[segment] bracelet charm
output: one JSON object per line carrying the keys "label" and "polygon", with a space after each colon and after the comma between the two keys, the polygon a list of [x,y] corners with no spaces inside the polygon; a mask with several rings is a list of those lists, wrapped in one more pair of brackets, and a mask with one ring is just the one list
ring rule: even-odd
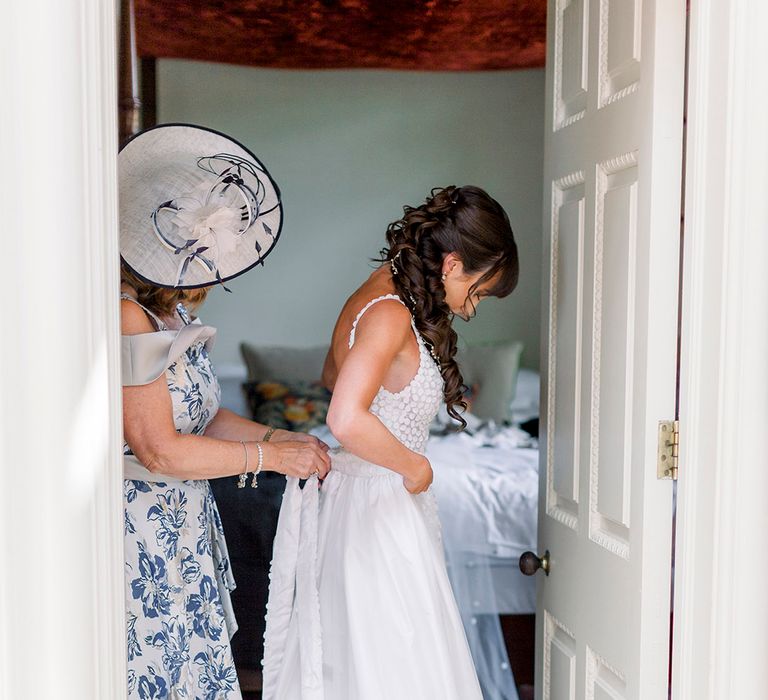
{"label": "bracelet charm", "polygon": [[245,455],[245,464],[243,473],[239,475],[238,488],[244,488],[246,485],[248,470],[248,453],[247,448],[244,441],[240,440],[240,442],[243,447]]}

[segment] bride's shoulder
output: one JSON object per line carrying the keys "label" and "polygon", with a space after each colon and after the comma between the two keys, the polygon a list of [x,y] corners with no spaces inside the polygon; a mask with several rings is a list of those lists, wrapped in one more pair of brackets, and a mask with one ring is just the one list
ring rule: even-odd
{"label": "bride's shoulder", "polygon": [[[406,331],[410,328],[411,316],[410,312],[390,286],[374,283],[374,280],[368,280],[350,295],[344,304],[339,314],[334,332],[334,338],[341,340],[343,335],[346,339],[354,337],[358,329],[374,327],[391,333],[399,329]],[[345,339],[344,345],[348,345]]]}
{"label": "bride's shoulder", "polygon": [[362,300],[351,324],[352,338],[358,337],[362,334],[376,337],[377,339],[390,341],[399,338],[403,338],[410,333],[411,323],[411,314],[402,302],[393,294],[385,294],[372,297],[367,300]]}

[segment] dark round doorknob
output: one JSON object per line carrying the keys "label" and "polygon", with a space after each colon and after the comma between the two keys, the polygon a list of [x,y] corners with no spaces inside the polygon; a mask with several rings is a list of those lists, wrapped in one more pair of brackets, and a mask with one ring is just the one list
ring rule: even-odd
{"label": "dark round doorknob", "polygon": [[543,557],[539,558],[534,552],[528,551],[524,552],[520,557],[519,562],[519,568],[523,574],[529,576],[534,575],[540,567],[548,577],[549,573],[549,561],[550,555],[549,550],[546,550]]}

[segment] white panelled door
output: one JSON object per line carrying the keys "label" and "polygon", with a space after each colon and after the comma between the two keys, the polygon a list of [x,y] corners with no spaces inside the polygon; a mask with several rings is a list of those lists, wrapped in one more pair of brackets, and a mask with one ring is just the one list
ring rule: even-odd
{"label": "white panelled door", "polygon": [[549,576],[538,571],[536,698],[547,700],[604,699],[660,700],[667,697],[669,638],[673,483],[656,477],[657,422],[675,418],[679,251],[685,44],[685,0],[550,0],[548,13],[547,110],[545,165],[545,265],[539,553],[549,550]]}

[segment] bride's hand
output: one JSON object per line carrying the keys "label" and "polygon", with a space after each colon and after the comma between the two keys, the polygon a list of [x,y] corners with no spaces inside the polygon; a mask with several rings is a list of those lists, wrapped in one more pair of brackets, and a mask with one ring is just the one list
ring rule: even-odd
{"label": "bride's hand", "polygon": [[423,463],[420,467],[417,473],[409,477],[404,475],[403,480],[405,488],[412,494],[417,494],[427,490],[433,479],[433,471],[431,465],[425,457]]}
{"label": "bride's hand", "polygon": [[298,432],[293,432],[281,429],[276,429],[270,439],[271,442],[303,442],[316,445],[327,452],[330,448],[326,443],[315,436],[306,433]]}
{"label": "bride's hand", "polygon": [[265,452],[265,460],[271,470],[289,476],[306,479],[316,473],[321,480],[325,478],[331,466],[330,458],[326,450],[321,447],[318,440],[294,440],[271,441],[262,445]]}

